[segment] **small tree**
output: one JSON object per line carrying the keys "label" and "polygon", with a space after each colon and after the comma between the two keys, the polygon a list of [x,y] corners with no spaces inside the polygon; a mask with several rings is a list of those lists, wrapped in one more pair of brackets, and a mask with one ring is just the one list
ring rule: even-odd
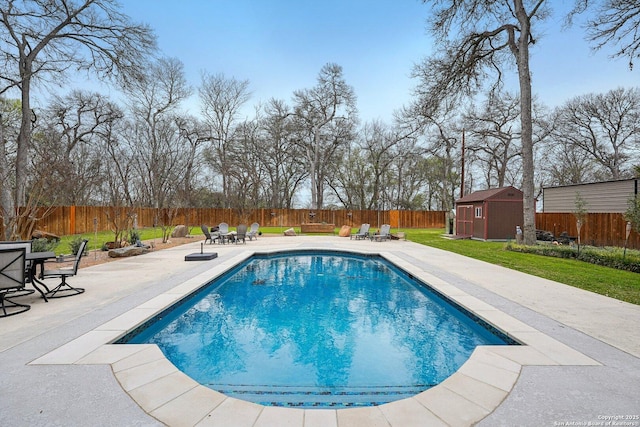
{"label": "small tree", "polygon": [[129,208],[125,206],[115,206],[111,205],[104,211],[111,230],[114,234],[114,239],[115,247],[119,248],[122,246],[122,242],[126,232],[131,226],[135,212],[133,208]]}
{"label": "small tree", "polygon": [[575,207],[574,215],[576,219],[577,233],[578,251],[578,255],[580,251],[581,237],[581,229],[583,225],[587,223],[587,202],[584,200],[579,192],[576,192],[575,203],[574,201]]}
{"label": "small tree", "polygon": [[[624,215],[625,220],[631,224],[631,228],[637,232],[640,232],[640,197],[635,196],[628,199],[628,207]],[[625,236],[625,254],[626,256],[626,251],[628,236]]]}

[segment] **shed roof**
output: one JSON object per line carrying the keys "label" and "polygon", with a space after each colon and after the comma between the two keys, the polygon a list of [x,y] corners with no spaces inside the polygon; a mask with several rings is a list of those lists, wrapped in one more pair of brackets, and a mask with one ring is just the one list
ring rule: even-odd
{"label": "shed roof", "polygon": [[463,203],[467,203],[481,201],[496,198],[504,193],[514,191],[521,194],[523,193],[521,191],[512,186],[476,191],[461,198],[455,201],[456,204]]}

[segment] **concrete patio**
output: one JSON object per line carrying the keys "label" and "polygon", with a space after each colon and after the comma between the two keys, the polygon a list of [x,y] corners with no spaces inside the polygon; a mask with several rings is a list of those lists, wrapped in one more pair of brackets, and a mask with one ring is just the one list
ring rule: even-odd
{"label": "concrete patio", "polygon": [[[70,282],[87,289],[82,295],[45,302],[34,294],[20,299],[32,305],[31,311],[0,320],[0,378],[2,386],[0,412],[3,425],[22,426],[156,426],[160,425],[279,426],[513,426],[604,425],[640,425],[640,307],[631,304],[406,241],[371,242],[346,239],[335,236],[263,236],[244,245],[205,245],[205,250],[219,253],[212,261],[184,262],[185,255],[201,251],[199,242],[82,269]],[[307,410],[266,407],[230,398],[200,385],[176,369],[154,345],[111,345],[107,344],[147,318],[255,252],[298,248],[341,249],[382,255],[527,345],[512,347],[479,347],[458,372],[441,384],[414,397],[375,407],[334,410]]]}

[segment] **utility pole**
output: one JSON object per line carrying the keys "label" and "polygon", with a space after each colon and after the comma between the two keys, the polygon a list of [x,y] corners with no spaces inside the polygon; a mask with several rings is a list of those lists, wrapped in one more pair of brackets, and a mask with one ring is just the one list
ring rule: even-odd
{"label": "utility pole", "polygon": [[461,177],[460,198],[464,197],[465,175],[465,131],[463,128],[462,133],[462,138],[461,159]]}

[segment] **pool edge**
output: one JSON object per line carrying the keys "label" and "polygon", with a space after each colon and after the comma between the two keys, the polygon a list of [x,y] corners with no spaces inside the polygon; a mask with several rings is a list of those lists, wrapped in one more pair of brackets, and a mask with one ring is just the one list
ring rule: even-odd
{"label": "pool edge", "polygon": [[[181,403],[181,412],[201,415],[200,412],[183,407],[189,396],[199,403],[210,400],[215,403],[200,420],[205,422],[222,419],[240,409],[247,417],[268,418],[277,415],[294,421],[309,411],[315,413],[309,416],[336,420],[354,417],[372,421],[382,417],[393,426],[401,426],[403,417],[411,416],[430,417],[447,424],[469,424],[480,420],[495,410],[512,389],[524,365],[601,365],[592,359],[502,312],[446,282],[386,251],[341,250],[347,252],[379,255],[433,287],[446,296],[522,343],[522,346],[482,346],[477,348],[461,368],[441,384],[413,397],[375,407],[348,409],[300,409],[280,408],[282,411],[224,396],[199,384],[178,370],[163,356],[153,355],[150,361],[141,356],[141,352],[154,353],[144,344],[116,345],[108,344],[136,327],[176,300],[201,287],[213,277],[212,272],[217,277],[255,253],[282,252],[284,248],[265,251],[245,251],[194,277],[174,288],[121,315],[49,353],[35,360],[30,364],[109,364],[123,389],[150,415],[171,425],[177,402]],[[486,393],[479,393],[479,399],[464,392],[468,389],[483,389]],[[126,369],[119,369],[127,363],[133,365]],[[327,414],[315,414],[326,410]]]}

